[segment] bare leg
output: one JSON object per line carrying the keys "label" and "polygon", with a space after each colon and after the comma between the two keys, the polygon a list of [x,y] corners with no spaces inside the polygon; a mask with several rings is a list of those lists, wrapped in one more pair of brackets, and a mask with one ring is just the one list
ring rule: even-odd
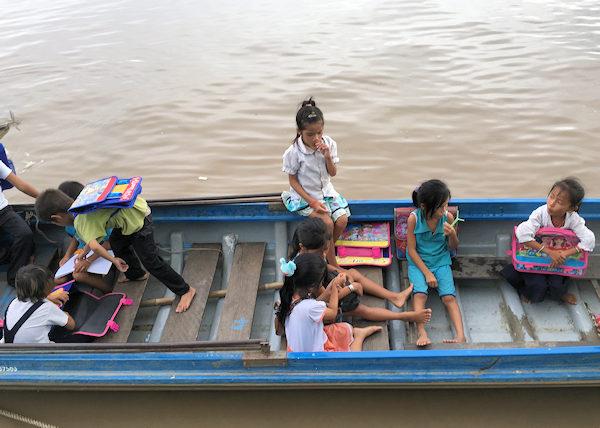
{"label": "bare leg", "polygon": [[571,293],[565,293],[561,298],[561,300],[572,305],[576,305],[577,304],[577,300],[576,296]]}
{"label": "bare leg", "polygon": [[456,332],[456,337],[453,339],[444,339],[443,342],[445,343],[449,343],[466,342],[466,339],[464,335],[464,331],[461,313],[457,302],[455,297],[451,295],[442,296],[442,300],[446,307],[450,316],[451,320]]}
{"label": "bare leg", "polygon": [[76,281],[81,283],[86,284],[94,288],[98,289],[104,293],[108,293],[112,291],[112,288],[106,283],[102,280],[102,276],[85,272],[81,273],[73,273],[73,277]]}
{"label": "bare leg", "polygon": [[345,271],[352,282],[359,282],[362,286],[365,293],[388,300],[401,310],[412,294],[413,286],[412,284],[406,289],[398,293],[394,293],[373,281],[368,278],[355,269],[350,269]]}
{"label": "bare leg", "polygon": [[190,285],[188,292],[181,296],[179,303],[176,309],[176,313],[187,311],[196,293],[196,290],[192,287]]}
{"label": "bare leg", "polygon": [[360,303],[355,310],[346,313],[349,315],[372,321],[376,321],[399,320],[426,323],[430,321],[431,315],[431,309],[422,309],[409,312],[396,312],[383,308],[370,307]]}
{"label": "bare leg", "polygon": [[[424,324],[423,322],[416,322],[418,335],[416,345],[419,346],[425,346],[431,344],[431,342],[427,335]],[[423,293],[416,293],[413,297],[413,303],[415,312],[417,312],[424,309],[428,296]]]}
{"label": "bare leg", "polygon": [[331,239],[330,246],[328,251],[327,258],[328,263],[338,268],[339,268],[335,255],[335,243],[339,238],[343,232],[346,228],[348,222],[348,218],[346,215],[339,217],[333,225],[332,237]]}
{"label": "bare leg", "polygon": [[368,326],[370,327],[360,328],[353,327],[354,340],[350,346],[350,351],[362,351],[363,341],[369,336],[373,334],[378,331],[382,330],[382,326]]}

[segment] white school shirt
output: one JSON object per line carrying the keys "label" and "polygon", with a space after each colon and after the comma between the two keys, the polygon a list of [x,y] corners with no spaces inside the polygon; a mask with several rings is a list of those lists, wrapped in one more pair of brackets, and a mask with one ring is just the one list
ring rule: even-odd
{"label": "white school shirt", "polygon": [[[535,240],[535,235],[538,230],[543,227],[555,227],[552,223],[546,204],[533,211],[527,221],[523,222],[517,227],[516,234],[519,243],[529,242]],[[582,250],[591,252],[595,246],[595,236],[593,232],[585,226],[585,220],[576,212],[567,212],[564,225],[561,228],[572,230],[576,234],[580,241],[578,245]]]}
{"label": "white school shirt", "polygon": [[[6,179],[11,172],[12,174],[12,170],[1,161],[0,162],[0,178],[2,179]],[[8,202],[2,191],[0,189],[0,210],[4,208],[8,205]]]}
{"label": "white school shirt", "polygon": [[323,320],[326,309],[326,302],[312,299],[304,299],[296,305],[286,319],[285,326],[287,345],[292,352],[320,352],[324,351],[324,345],[327,340],[327,336],[323,328],[324,327]]}
{"label": "white school shirt", "polygon": [[[57,305],[44,298],[44,303],[28,318],[15,335],[13,343],[52,343],[49,339],[48,335],[52,326],[65,326],[68,321],[68,316]],[[15,299],[10,304],[6,316],[5,322],[8,329],[12,329],[21,317],[33,304],[30,300],[22,301]],[[4,343],[4,337],[1,342]]]}
{"label": "white school shirt", "polygon": [[[325,197],[332,197],[336,198],[338,195],[330,181],[330,176],[327,170],[325,156],[318,150],[313,151],[304,144],[301,137],[298,138],[285,152],[283,156],[283,172],[290,175],[296,175],[300,184],[307,193],[314,199],[322,200]],[[339,160],[337,154],[337,145],[335,141],[327,136],[323,136],[322,140],[328,147],[334,164],[338,164]],[[291,188],[290,193],[293,199],[299,199],[300,197],[295,190]]]}

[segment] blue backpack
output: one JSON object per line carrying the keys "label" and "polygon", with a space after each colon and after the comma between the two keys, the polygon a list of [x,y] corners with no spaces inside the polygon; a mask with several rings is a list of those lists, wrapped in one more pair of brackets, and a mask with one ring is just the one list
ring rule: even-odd
{"label": "blue backpack", "polygon": [[128,179],[122,179],[112,176],[87,184],[82,190],[71,206],[68,211],[76,215],[91,212],[103,208],[129,208],[133,206],[142,189],[141,184],[142,178],[138,176]]}

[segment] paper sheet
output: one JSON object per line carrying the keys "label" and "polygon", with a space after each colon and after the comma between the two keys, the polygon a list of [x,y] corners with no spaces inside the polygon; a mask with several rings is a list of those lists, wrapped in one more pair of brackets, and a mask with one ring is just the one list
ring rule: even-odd
{"label": "paper sheet", "polygon": [[[107,274],[109,271],[112,264],[110,261],[105,259],[101,257],[99,257],[91,263],[87,271],[88,273],[103,274]],[[74,269],[74,262],[77,254],[72,257],[56,271],[55,278],[57,278],[73,273]],[[107,251],[113,256],[115,255],[111,249]],[[90,251],[88,257],[92,255],[94,251]]]}

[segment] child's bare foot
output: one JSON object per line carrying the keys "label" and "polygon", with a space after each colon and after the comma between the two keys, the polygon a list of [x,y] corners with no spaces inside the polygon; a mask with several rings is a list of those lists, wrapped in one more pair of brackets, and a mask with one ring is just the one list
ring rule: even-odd
{"label": "child's bare foot", "polygon": [[577,304],[577,300],[576,296],[571,293],[565,293],[561,298],[561,300],[572,305],[576,305]]}
{"label": "child's bare foot", "polygon": [[416,345],[420,347],[426,346],[431,344],[431,342],[426,333],[421,333],[423,334],[419,334],[416,343]]}
{"label": "child's bare foot", "polygon": [[397,308],[402,309],[404,306],[406,302],[410,297],[412,294],[413,288],[413,284],[409,284],[411,285],[400,293],[395,293],[395,296],[389,300],[397,307]]}
{"label": "child's bare foot", "polygon": [[466,342],[466,339],[464,335],[457,336],[457,337],[453,339],[444,339],[443,342],[446,343],[462,343]]}
{"label": "child's bare foot", "polygon": [[179,304],[177,305],[176,312],[178,313],[186,311],[189,307],[196,293],[196,291],[193,287],[189,287],[189,291],[183,295],[181,296]]}
{"label": "child's bare foot", "polygon": [[520,294],[519,295],[520,299],[524,302],[528,304],[531,304],[531,301],[524,296]]}
{"label": "child's bare foot", "polygon": [[[124,273],[119,277],[118,282],[118,283],[122,283],[126,282],[131,281],[130,279],[126,277]],[[140,281],[145,280],[148,278],[148,274],[146,273],[140,277],[135,279],[135,281]]]}
{"label": "child's bare foot", "polygon": [[355,340],[363,340],[367,337],[377,332],[382,330],[382,326],[369,326],[361,328],[354,327],[353,330],[353,334],[355,338]]}
{"label": "child's bare foot", "polygon": [[430,322],[432,310],[430,309],[422,309],[415,311],[405,313],[409,316],[408,320],[413,322],[420,323],[426,323]]}

